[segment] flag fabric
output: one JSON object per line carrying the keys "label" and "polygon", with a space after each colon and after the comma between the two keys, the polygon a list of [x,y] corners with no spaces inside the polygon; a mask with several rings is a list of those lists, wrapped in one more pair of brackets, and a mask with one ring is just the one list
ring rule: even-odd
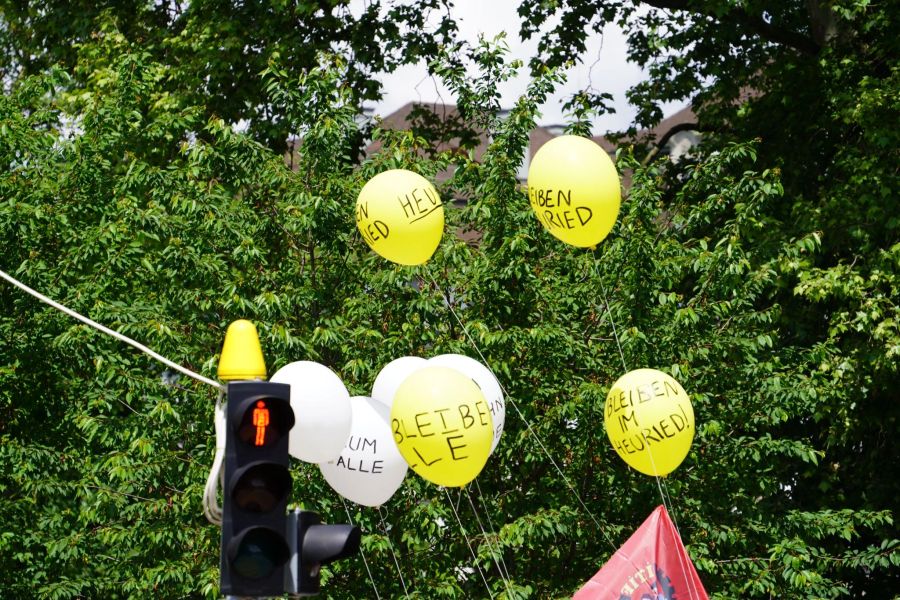
{"label": "flag fabric", "polygon": [[574,595],[574,600],[708,600],[708,596],[665,508],[661,505],[657,507],[644,522],[597,573]]}

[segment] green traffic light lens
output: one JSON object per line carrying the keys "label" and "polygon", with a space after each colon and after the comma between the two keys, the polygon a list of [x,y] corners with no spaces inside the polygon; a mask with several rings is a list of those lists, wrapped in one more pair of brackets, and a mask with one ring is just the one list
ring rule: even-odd
{"label": "green traffic light lens", "polygon": [[229,550],[232,572],[248,579],[258,579],[267,577],[272,574],[275,569],[286,562],[289,551],[283,536],[268,528],[258,527],[252,529],[233,541]]}

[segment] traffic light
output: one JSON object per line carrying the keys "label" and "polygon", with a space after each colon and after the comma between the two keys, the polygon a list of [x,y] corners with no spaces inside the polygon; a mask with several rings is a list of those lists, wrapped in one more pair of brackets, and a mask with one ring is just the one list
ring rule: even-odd
{"label": "traffic light", "polygon": [[223,594],[242,596],[279,596],[285,591],[284,566],[290,557],[289,539],[293,536],[286,533],[286,509],[292,483],[289,471],[288,434],[294,423],[294,414],[290,404],[290,385],[258,381],[230,381],[227,386],[227,413],[224,473],[220,587]]}
{"label": "traffic light", "polygon": [[321,566],[352,555],[360,549],[361,532],[359,527],[346,524],[321,524],[318,512],[295,510],[288,515],[288,526],[289,538],[293,543],[291,549],[291,559],[287,591],[292,594],[306,596],[318,594],[321,586],[319,580]]}

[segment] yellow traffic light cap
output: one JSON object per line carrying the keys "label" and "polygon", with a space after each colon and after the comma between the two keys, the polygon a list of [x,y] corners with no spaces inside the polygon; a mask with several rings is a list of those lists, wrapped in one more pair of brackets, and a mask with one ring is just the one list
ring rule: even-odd
{"label": "yellow traffic light cap", "polygon": [[255,325],[251,321],[241,319],[231,323],[227,329],[218,368],[218,378],[224,381],[266,379],[266,368],[257,332]]}

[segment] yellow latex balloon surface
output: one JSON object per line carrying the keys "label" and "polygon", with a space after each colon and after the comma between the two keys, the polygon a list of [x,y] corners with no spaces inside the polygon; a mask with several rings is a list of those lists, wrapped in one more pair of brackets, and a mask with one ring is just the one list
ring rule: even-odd
{"label": "yellow latex balloon surface", "polygon": [[389,260],[404,265],[415,265],[424,263],[431,257],[439,244],[444,228],[444,213],[440,197],[432,184],[422,176],[407,170],[397,169],[380,173],[367,182],[358,196],[356,207],[356,220],[358,229],[369,246],[380,255]]}
{"label": "yellow latex balloon surface", "polygon": [[608,393],[605,406],[605,426],[609,439],[617,453],[630,466],[644,474],[664,476],[676,469],[686,456],[693,440],[695,428],[694,414],[689,397],[680,384],[672,377],[660,371],[652,369],[638,369],[627,373],[617,380]]}
{"label": "yellow latex balloon surface", "polygon": [[564,242],[577,247],[591,247],[603,240],[609,233],[616,221],[620,206],[620,181],[613,162],[602,148],[590,139],[569,135],[554,138],[543,145],[533,157],[528,174],[528,191],[530,204],[541,224],[553,235]]}
{"label": "yellow latex balloon surface", "polygon": [[428,481],[446,487],[462,487],[475,478],[483,468],[489,456],[493,434],[493,424],[489,406],[479,387],[471,378],[451,368],[434,366],[417,370],[403,381],[395,393],[391,410],[391,429],[400,453],[415,472]]}

